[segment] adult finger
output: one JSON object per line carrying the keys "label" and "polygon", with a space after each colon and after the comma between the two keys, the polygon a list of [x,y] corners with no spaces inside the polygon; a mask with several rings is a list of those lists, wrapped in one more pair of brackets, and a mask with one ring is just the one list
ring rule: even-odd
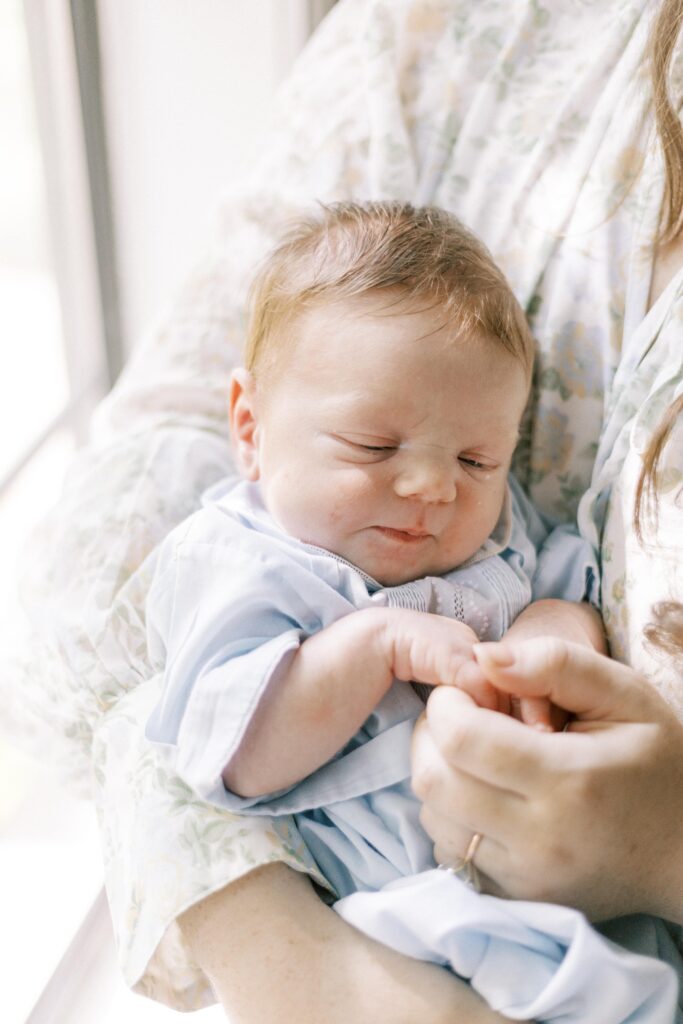
{"label": "adult finger", "polygon": [[631,669],[589,648],[552,637],[541,637],[518,642],[475,644],[474,653],[486,676],[497,686],[520,697],[544,697],[585,721],[622,721],[644,722],[657,717],[656,706],[658,699],[650,687]]}
{"label": "adult finger", "polygon": [[[446,823],[454,823],[470,835],[476,832],[485,833],[504,845],[508,836],[516,831],[517,823],[525,801],[519,794],[487,783],[466,772],[450,767],[426,783],[419,770],[413,777],[413,790],[426,808],[425,813],[432,822],[441,819]],[[423,822],[426,831],[432,836],[431,828]]]}
{"label": "adult finger", "polygon": [[525,796],[538,790],[543,783],[539,770],[539,764],[557,760],[557,753],[551,745],[558,738],[556,734],[541,733],[508,716],[476,707],[467,695],[454,688],[438,687],[430,696],[426,710],[426,729],[442,764],[435,761],[434,752],[422,744],[427,753],[424,763],[418,755],[414,756],[413,767],[419,781],[420,770],[428,771],[428,777],[457,768],[503,791]]}
{"label": "adult finger", "polygon": [[[440,817],[449,827],[456,824],[467,834],[485,832],[502,841],[514,826],[524,799],[521,795],[505,787],[485,782],[469,771],[456,768],[445,759],[443,750],[437,745],[424,713],[414,731],[413,742],[413,772],[411,782],[414,793],[423,804],[428,803],[430,820]],[[435,838],[430,829],[423,823],[426,831]]]}

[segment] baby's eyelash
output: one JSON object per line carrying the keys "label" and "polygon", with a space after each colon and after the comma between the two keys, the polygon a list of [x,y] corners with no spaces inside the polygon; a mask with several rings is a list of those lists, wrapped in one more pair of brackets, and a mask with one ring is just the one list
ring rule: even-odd
{"label": "baby's eyelash", "polygon": [[373,444],[365,442],[361,436],[350,436],[341,434],[339,435],[332,435],[337,441],[357,451],[375,454],[392,453],[396,451],[399,447],[397,443],[379,444]]}
{"label": "baby's eyelash", "polygon": [[[399,443],[379,444],[373,444],[363,441],[357,434],[356,437],[340,434],[334,436],[336,440],[357,451],[375,455],[388,455],[396,452],[405,446]],[[477,472],[491,472],[498,467],[473,456],[457,455],[458,461],[470,469]],[[410,442],[405,447],[411,447]],[[425,447],[434,447],[428,445]]]}

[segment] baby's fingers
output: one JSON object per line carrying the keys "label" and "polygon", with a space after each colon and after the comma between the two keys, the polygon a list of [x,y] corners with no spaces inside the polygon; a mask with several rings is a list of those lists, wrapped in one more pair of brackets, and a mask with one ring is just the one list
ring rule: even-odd
{"label": "baby's fingers", "polygon": [[476,661],[472,660],[464,662],[458,671],[454,681],[456,686],[471,696],[478,706],[508,714],[510,710],[510,699],[508,695],[494,687],[486,678]]}
{"label": "baby's fingers", "polygon": [[515,716],[527,725],[540,731],[551,732],[556,731],[553,716],[553,707],[547,698],[522,697],[513,699],[513,704],[518,712]]}

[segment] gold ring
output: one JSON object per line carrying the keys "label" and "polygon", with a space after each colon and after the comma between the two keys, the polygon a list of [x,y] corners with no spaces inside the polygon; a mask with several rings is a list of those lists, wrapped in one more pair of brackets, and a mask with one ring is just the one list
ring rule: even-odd
{"label": "gold ring", "polygon": [[482,833],[476,832],[473,835],[469,843],[465,856],[452,865],[439,864],[438,866],[459,876],[465,875],[464,881],[477,892],[482,892],[480,878],[474,860],[479,846],[483,837]]}
{"label": "gold ring", "polygon": [[479,846],[483,837],[481,833],[475,832],[471,839],[466,852],[463,863],[463,867],[467,875],[467,880],[471,887],[477,892],[481,892],[481,885],[479,875],[474,860]]}
{"label": "gold ring", "polygon": [[474,868],[474,858],[480,843],[483,837],[481,833],[475,832],[471,839],[464,858],[464,864],[467,866],[472,865]]}

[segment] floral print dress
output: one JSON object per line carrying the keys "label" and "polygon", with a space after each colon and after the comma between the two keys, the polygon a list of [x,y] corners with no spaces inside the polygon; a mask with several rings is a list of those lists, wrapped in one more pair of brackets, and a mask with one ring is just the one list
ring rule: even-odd
{"label": "floral print dress", "polygon": [[[101,823],[108,892],[124,978],[139,991],[186,1010],[214,1001],[208,981],[187,956],[175,920],[184,909],[261,864],[279,860],[324,882],[290,820],[245,819],[202,803],[168,769],[144,738],[144,725],[160,691],[146,654],[145,605],[157,544],[198,504],[201,491],[231,470],[226,413],[228,372],[241,355],[246,287],[253,267],[291,214],[315,200],[392,198],[446,206],[484,239],[527,310],[538,344],[537,372],[515,471],[540,510],[560,521],[577,520],[602,557],[602,607],[613,655],[641,669],[683,715],[683,685],[669,662],[657,659],[640,639],[653,602],[683,593],[680,542],[683,507],[683,431],[673,431],[658,472],[659,516],[648,520],[642,546],[633,534],[632,510],[641,457],[664,410],[683,389],[683,272],[647,314],[654,239],[663,189],[662,164],[650,116],[644,54],[653,5],[644,0],[478,0],[341,0],[306,49],[282,91],[273,135],[247,187],[225,198],[217,214],[215,243],[164,321],[145,339],[95,420],[92,439],[67,478],[63,499],[34,537],[23,586],[33,631],[17,653],[13,689],[26,721],[37,731],[48,722],[72,776],[93,788]],[[672,93],[681,98],[683,54],[680,45],[674,61]]]}

